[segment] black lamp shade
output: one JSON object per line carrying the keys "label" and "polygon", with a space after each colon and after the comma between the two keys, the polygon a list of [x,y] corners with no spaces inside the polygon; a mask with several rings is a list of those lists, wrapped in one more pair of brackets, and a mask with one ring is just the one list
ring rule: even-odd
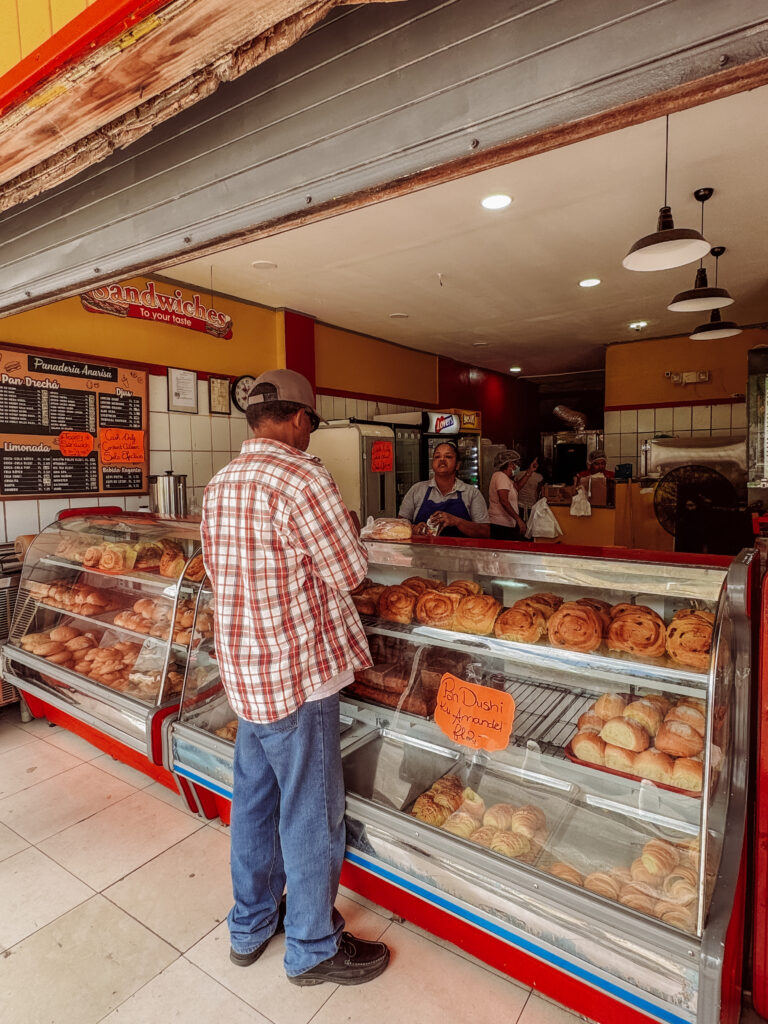
{"label": "black lamp shade", "polygon": [[652,271],[669,269],[687,264],[703,258],[710,250],[710,245],[699,232],[693,229],[675,228],[670,207],[660,208],[657,231],[641,238],[632,246],[622,262],[626,269],[637,271]]}

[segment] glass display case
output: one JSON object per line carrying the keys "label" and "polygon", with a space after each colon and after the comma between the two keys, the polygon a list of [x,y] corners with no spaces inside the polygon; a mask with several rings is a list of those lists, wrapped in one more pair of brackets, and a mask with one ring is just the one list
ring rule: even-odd
{"label": "glass display case", "polygon": [[76,723],[118,744],[112,752],[130,751],[153,765],[162,765],[160,723],[177,710],[194,630],[197,637],[213,636],[212,612],[200,589],[203,575],[198,522],[146,514],[82,515],[67,517],[46,527],[32,543],[25,558],[10,635],[3,649],[3,676],[22,692],[34,713],[67,724]]}
{"label": "glass display case", "polygon": [[570,984],[580,991],[572,1006],[596,1020],[616,1020],[619,1004],[642,1020],[718,1021],[727,1000],[726,932],[734,907],[744,838],[750,653],[747,599],[752,551],[735,558],[654,561],[574,556],[478,546],[370,542],[369,580],[354,594],[375,661],[346,693],[367,728],[344,753],[348,825],[348,883],[397,912],[408,913],[416,896],[428,922],[449,914],[446,936],[470,928],[469,950],[482,957],[485,937],[496,952],[490,961],[503,965],[498,943],[506,946],[511,973],[537,985],[537,971],[558,971],[551,993],[564,1002]]}

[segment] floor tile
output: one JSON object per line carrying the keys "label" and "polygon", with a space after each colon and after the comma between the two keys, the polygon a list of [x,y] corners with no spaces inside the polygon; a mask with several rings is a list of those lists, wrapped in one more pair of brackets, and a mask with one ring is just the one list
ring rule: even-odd
{"label": "floor tile", "polygon": [[47,735],[41,735],[40,738],[64,751],[70,753],[84,761],[90,761],[102,755],[101,750],[77,734],[61,729],[49,731]]}
{"label": "floor tile", "polygon": [[100,895],[96,896],[60,917],[0,957],[0,990],[3,994],[3,1019],[18,1024],[96,1024],[178,957],[177,952]]}
{"label": "floor tile", "polygon": [[193,819],[142,791],[138,791],[114,804],[38,843],[41,850],[95,890],[99,891],[121,879],[185,838],[200,826]]}
{"label": "floor tile", "polygon": [[44,780],[75,767],[80,763],[78,758],[30,736],[30,741],[0,754],[0,799],[35,786]]}
{"label": "floor tile", "polygon": [[30,847],[0,862],[0,942],[7,947],[13,945],[92,896],[92,890],[36,849]]}
{"label": "floor tile", "polygon": [[143,988],[129,998],[103,1020],[102,1024],[146,1024],[160,1020],[165,1024],[194,1024],[201,1021],[222,1022],[229,1024],[269,1024],[268,1020],[201,970],[184,959],[180,958]]}
{"label": "floor tile", "polygon": [[[229,843],[226,837],[214,830],[204,828],[201,823],[197,831],[105,891],[106,896],[178,949],[184,952],[225,919],[232,903],[232,895],[229,871]],[[196,825],[196,819],[187,819],[191,824]]]}
{"label": "floor tile", "polygon": [[526,993],[531,989],[504,972],[493,967],[447,940],[432,934],[409,921],[401,921],[403,927],[438,946],[492,973],[511,984],[515,985]]}
{"label": "floor tile", "polygon": [[28,847],[27,841],[5,825],[0,824],[0,861],[14,855],[24,849]]}
{"label": "floor tile", "polygon": [[110,754],[100,753],[98,757],[92,759],[90,763],[101,770],[139,789],[143,789],[153,784],[152,778],[140,771],[114,758]]}
{"label": "floor tile", "polygon": [[516,1024],[575,1024],[586,1021],[585,1017],[571,1012],[567,1009],[532,992]]}
{"label": "floor tile", "polygon": [[[0,820],[31,842],[36,843],[88,817],[109,805],[136,792],[132,787],[87,764],[81,764],[32,787],[0,800]],[[49,745],[50,757],[72,758]],[[17,750],[21,752],[28,749],[28,745]]]}
{"label": "floor tile", "polygon": [[[160,782],[151,782],[146,791],[157,798],[193,817],[199,818],[199,815],[189,809],[185,799],[178,792],[174,792]],[[200,818],[201,821],[205,820]]]}
{"label": "floor tile", "polygon": [[0,753],[2,753],[32,741],[34,736],[20,727],[20,721],[17,714],[15,717],[7,714],[3,714],[0,718]]}
{"label": "floor tile", "polygon": [[368,1024],[389,1024],[393,1020],[418,1020],[420,1024],[442,1024],[446,1021],[471,1021],[482,1015],[482,1019],[515,1022],[528,997],[527,992],[478,966],[444,950],[397,924],[391,924],[382,937],[392,950],[391,964],[381,977],[359,988],[337,987],[330,998],[313,1019],[312,1024],[336,1024],[341,1020],[363,1020]]}
{"label": "floor tile", "polygon": [[64,731],[59,726],[49,723],[47,719],[43,718],[36,718],[27,723],[19,723],[21,728],[38,738],[44,738],[56,732],[60,732]]}

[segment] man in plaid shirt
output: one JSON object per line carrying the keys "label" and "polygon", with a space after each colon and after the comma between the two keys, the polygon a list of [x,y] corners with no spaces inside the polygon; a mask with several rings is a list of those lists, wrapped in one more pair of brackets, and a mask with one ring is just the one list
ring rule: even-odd
{"label": "man in plaid shirt", "polygon": [[379,976],[388,964],[390,950],[382,943],[364,941],[342,930],[345,923],[334,905],[345,848],[344,791],[339,738],[339,690],[352,681],[354,670],[371,664],[366,637],[349,594],[365,576],[368,558],[332,478],[319,459],[306,454],[311,432],[319,426],[311,384],[291,369],[262,373],[249,394],[246,416],[254,437],[244,442],[239,456],[213,477],[204,494],[202,531],[203,555],[215,598],[215,640],[222,681],[239,723],[235,746],[231,844],[231,870],[235,903],[228,917],[231,941],[230,960],[243,967],[256,962],[275,932],[286,928],[285,971],[293,984],[359,984]]}

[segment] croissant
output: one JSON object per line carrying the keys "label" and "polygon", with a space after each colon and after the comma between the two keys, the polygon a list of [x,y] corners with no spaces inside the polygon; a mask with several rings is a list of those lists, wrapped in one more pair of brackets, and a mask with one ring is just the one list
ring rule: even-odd
{"label": "croissant", "polygon": [[490,635],[493,631],[494,623],[501,608],[500,603],[490,595],[478,594],[462,598],[457,608],[454,617],[454,629],[463,632],[479,635]]}
{"label": "croissant", "polygon": [[609,649],[647,657],[663,657],[666,647],[666,628],[664,622],[655,612],[638,609],[617,614],[610,623],[607,634],[607,645]]}
{"label": "croissant", "polygon": [[547,620],[563,605],[563,598],[553,594],[544,592],[530,595],[516,602],[514,607],[527,606],[531,606],[540,611]]}
{"label": "croissant", "polygon": [[678,853],[673,845],[661,839],[653,839],[645,844],[640,858],[644,867],[651,875],[661,879],[667,875],[677,866],[679,858]]}
{"label": "croissant", "polygon": [[547,632],[546,619],[543,613],[534,605],[523,600],[508,608],[502,610],[494,625],[494,633],[499,639],[525,643],[535,643]]}
{"label": "croissant", "polygon": [[415,617],[421,624],[444,629],[452,629],[456,610],[462,598],[460,592],[444,590],[440,591],[428,589],[418,597],[415,607]]}
{"label": "croissant", "polygon": [[676,615],[667,630],[666,649],[671,658],[680,664],[700,670],[706,670],[709,665],[713,628],[713,624],[706,617],[709,613],[696,613]]}
{"label": "croissant", "polygon": [[620,884],[613,876],[606,872],[597,871],[590,874],[585,877],[583,883],[583,887],[597,894],[615,901],[619,898]]}
{"label": "croissant", "polygon": [[596,650],[601,646],[603,634],[602,623],[596,611],[588,605],[575,602],[566,602],[553,614],[548,623],[548,637],[553,646],[586,653]]}
{"label": "croissant", "polygon": [[408,624],[412,621],[416,597],[413,593],[396,584],[395,586],[385,587],[378,600],[378,611],[379,617],[386,621]]}
{"label": "croissant", "polygon": [[607,602],[594,598],[579,598],[575,603],[592,608],[597,614],[602,625],[603,637],[606,637],[611,623],[611,605]]}

